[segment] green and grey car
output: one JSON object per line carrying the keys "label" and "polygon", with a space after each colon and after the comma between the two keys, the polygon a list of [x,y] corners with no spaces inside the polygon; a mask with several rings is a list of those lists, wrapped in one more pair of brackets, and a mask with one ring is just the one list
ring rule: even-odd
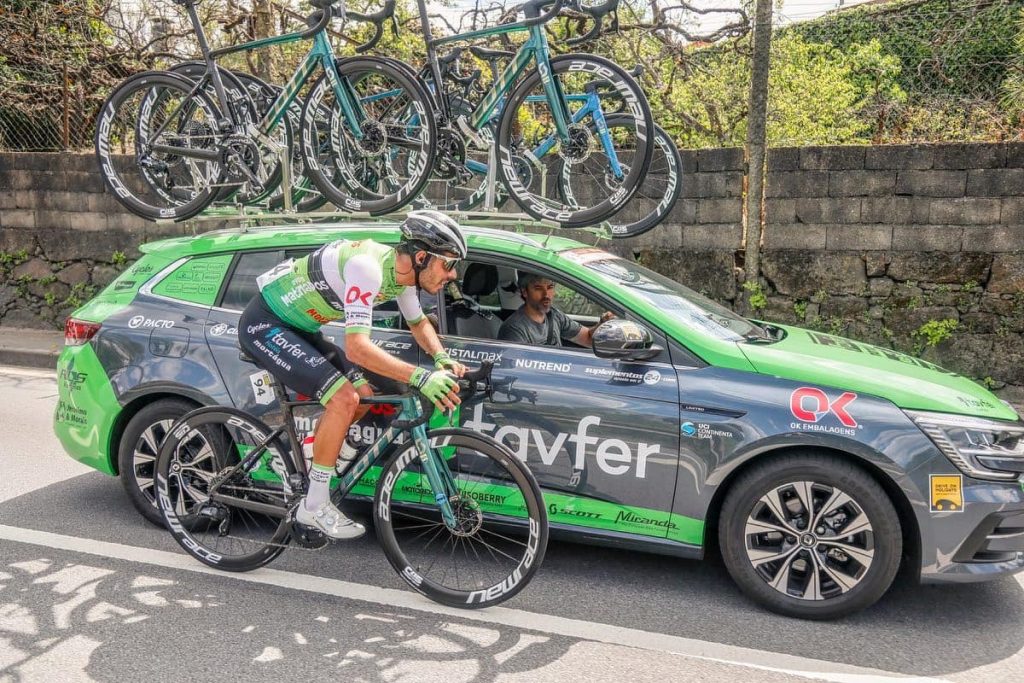
{"label": "green and grey car", "polygon": [[[458,284],[423,302],[453,356],[469,365],[493,361],[492,391],[462,405],[457,420],[502,442],[529,465],[544,491],[552,533],[568,540],[701,559],[713,540],[743,592],[774,611],[809,618],[831,618],[871,605],[887,590],[902,562],[927,582],[983,581],[1024,570],[1024,425],[1013,409],[970,380],[913,357],[819,332],[749,320],[635,263],[571,240],[467,227],[470,256],[461,266]],[[60,395],[54,429],[71,457],[122,480],[136,507],[151,520],[159,519],[153,504],[153,461],[158,443],[173,421],[192,407],[227,404],[261,415],[275,410],[259,369],[240,360],[236,340],[239,313],[256,291],[256,277],[280,262],[339,238],[398,242],[397,225],[350,224],[223,231],[144,245],[142,257],[67,322],[67,343],[58,364]],[[520,272],[539,272],[559,284],[556,306],[580,322],[593,325],[606,309],[619,315],[599,328],[592,348],[528,346],[498,339],[500,323],[522,303],[514,284]],[[429,365],[392,305],[374,309],[374,343],[409,362]],[[351,430],[356,440],[371,441],[389,420],[384,408]],[[371,495],[379,472],[370,469],[357,492]],[[342,327],[329,324],[323,331],[343,345]],[[299,431],[311,431],[316,415],[300,419]]]}

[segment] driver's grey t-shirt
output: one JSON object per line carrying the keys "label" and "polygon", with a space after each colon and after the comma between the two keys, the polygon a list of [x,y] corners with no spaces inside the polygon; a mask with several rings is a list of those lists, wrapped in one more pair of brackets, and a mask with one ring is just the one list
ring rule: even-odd
{"label": "driver's grey t-shirt", "polygon": [[571,340],[579,334],[582,326],[557,309],[552,307],[542,323],[537,323],[528,317],[523,306],[506,319],[500,328],[498,335],[499,339],[521,343],[536,345],[562,346],[562,339]]}

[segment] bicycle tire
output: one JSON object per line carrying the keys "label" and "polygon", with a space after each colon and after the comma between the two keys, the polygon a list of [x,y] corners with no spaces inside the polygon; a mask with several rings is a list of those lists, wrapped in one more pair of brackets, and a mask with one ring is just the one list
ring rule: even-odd
{"label": "bicycle tire", "polygon": [[[141,169],[144,161],[163,168],[168,182],[173,186],[168,169],[175,163],[174,155],[166,154],[150,162],[151,153],[146,147],[154,141],[138,137],[139,112],[121,112],[122,107],[131,104],[131,98],[142,95],[140,106],[151,97],[154,87],[166,90],[157,99],[166,98],[168,92],[174,91],[202,113],[204,121],[217,122],[223,116],[206,94],[200,91],[192,93],[194,84],[184,77],[164,71],[150,71],[134,75],[117,87],[108,97],[101,108],[94,138],[95,150],[100,172],[107,188],[124,207],[134,214],[151,221],[163,219],[181,221],[197,215],[212,202],[226,173],[224,164],[212,161],[205,162],[202,170],[209,174],[204,185],[190,193],[190,199],[179,201],[172,196],[143,189],[149,186],[148,181],[130,173],[133,167]],[[220,136],[211,124],[208,129],[196,130],[197,123],[190,121],[191,130],[184,137],[201,148],[218,144]],[[165,205],[153,204],[154,196],[160,198]],[[176,114],[186,107],[182,106],[171,112]]]}
{"label": "bicycle tire", "polygon": [[[681,156],[670,136],[658,124],[654,124],[654,146],[651,160],[644,178],[630,202],[608,224],[613,238],[625,238],[639,236],[660,224],[671,212],[682,190]],[[568,202],[572,202],[571,174],[569,165],[563,163],[559,177],[559,192]],[[652,209],[637,216],[632,209],[638,204],[638,200],[657,201]],[[622,118],[620,114],[606,116],[607,128],[614,128]]]}
{"label": "bicycle tire", "polygon": [[[624,164],[628,169],[621,181],[609,182],[606,172],[604,182],[596,183],[596,190],[605,186],[609,193],[605,198],[588,207],[572,207],[564,204],[556,197],[558,168],[552,164],[550,170],[542,166],[538,172],[516,158],[532,158],[534,167],[540,162],[527,145],[522,155],[515,133],[520,126],[520,107],[543,80],[536,68],[513,89],[499,121],[497,140],[499,175],[508,192],[521,208],[536,219],[554,221],[564,228],[592,226],[610,218],[625,206],[642,181],[651,157],[653,145],[653,121],[649,105],[641,87],[627,72],[610,60],[588,54],[570,54],[551,58],[548,78],[560,79],[563,74],[575,73],[591,80],[605,80],[607,91],[626,105],[625,111],[632,117],[636,147],[627,155],[625,148],[616,152],[629,161]],[[591,156],[593,145],[587,138],[586,126],[573,125],[576,136],[582,136],[579,149],[567,153],[559,147],[558,156],[573,155],[574,163],[581,163]],[[584,86],[571,83],[571,87],[561,86],[564,92],[583,92]],[[540,182],[541,194],[537,195],[529,189],[535,178]],[[546,189],[548,172],[555,174],[550,193]],[[550,112],[545,116],[551,120]]]}
{"label": "bicycle tire", "polygon": [[[457,482],[460,493],[448,496],[460,522],[458,533],[449,530],[440,519],[434,492],[430,490],[414,445],[411,441],[392,455],[382,468],[374,498],[374,519],[378,539],[390,564],[411,587],[433,600],[452,607],[475,609],[496,605],[514,596],[528,584],[542,563],[548,539],[547,513],[539,486],[529,469],[504,446],[490,438],[469,430],[455,428],[429,431],[426,436],[433,448],[448,452],[441,455]],[[478,562],[508,565],[489,571],[490,577],[463,582],[458,570],[459,551],[471,564],[470,549]],[[432,570],[450,542],[453,555],[455,587],[441,582],[449,576],[447,567],[440,576]],[[427,550],[439,536],[445,539],[431,551]],[[510,534],[497,534],[495,527],[511,529]],[[425,525],[428,530],[409,537]],[[509,558],[508,562],[501,560],[494,552]],[[510,535],[525,536],[525,543]],[[517,558],[505,550],[523,554]],[[415,543],[426,543],[422,548],[414,548]],[[480,557],[485,549],[490,558]],[[433,531],[431,539],[422,538]]]}
{"label": "bicycle tire", "polygon": [[[241,410],[218,406],[196,409],[185,415],[173,425],[159,451],[156,466],[156,488],[157,498],[166,527],[185,552],[206,565],[231,572],[250,571],[268,564],[284,550],[290,539],[290,528],[286,518],[292,496],[282,483],[279,470],[274,468],[274,458],[288,457],[289,450],[279,436],[272,439],[258,466],[245,473],[244,486],[234,480],[222,483],[220,490],[233,493],[248,500],[280,506],[283,517],[277,519],[235,507],[225,511],[227,504],[211,504],[204,496],[203,485],[208,489],[211,480],[231,465],[248,449],[265,440],[272,430],[261,421]],[[240,554],[228,556],[228,541],[238,541],[235,545],[245,550]],[[215,435],[224,445],[219,453],[210,443]],[[201,473],[196,463],[211,461],[210,469]],[[203,441],[210,447],[211,454],[201,458]],[[265,541],[245,536],[269,536]],[[240,521],[246,527],[242,530],[236,529]],[[192,497],[191,506],[185,496]]]}
{"label": "bicycle tire", "polygon": [[[258,118],[256,101],[243,83],[234,72],[218,65],[216,67],[220,73],[224,87],[227,96],[241,102],[238,110],[252,122],[256,122]],[[171,72],[189,79],[194,83],[206,76],[207,66],[205,62],[197,61],[186,61],[173,66],[167,69]],[[221,203],[226,201],[238,192],[241,184],[234,184],[229,181],[223,186],[219,188],[212,203]],[[218,103],[212,83],[208,82],[206,92],[212,102]]]}
{"label": "bicycle tire", "polygon": [[[413,143],[421,159],[407,179],[384,186],[395,165],[393,147],[405,147],[388,144],[388,125],[377,121],[371,126],[363,125],[366,131],[374,132],[382,142],[373,150],[366,144],[361,148],[350,139],[336,106],[326,107],[332,116],[327,131],[317,130],[317,114],[322,111],[324,96],[334,97],[325,74],[315,82],[303,106],[302,127],[302,146],[304,162],[310,178],[326,199],[342,210],[380,215],[398,210],[416,198],[422,190],[432,172],[435,156],[436,126],[429,97],[417,80],[384,60],[368,57],[353,57],[335,61],[335,68],[343,83],[368,82],[362,79],[377,77],[389,79],[394,86],[382,92],[401,92],[397,111],[411,106],[420,118],[422,129]],[[329,149],[333,166],[325,166],[321,159],[321,149]],[[370,94],[361,97],[361,105],[372,103]],[[392,123],[391,128],[408,129],[400,123]],[[326,134],[331,140],[325,148],[322,137]],[[384,110],[395,105],[387,103],[379,108]]]}

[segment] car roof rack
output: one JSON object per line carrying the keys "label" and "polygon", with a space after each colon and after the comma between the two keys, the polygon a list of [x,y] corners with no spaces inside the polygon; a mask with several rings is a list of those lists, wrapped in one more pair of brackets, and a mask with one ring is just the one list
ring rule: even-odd
{"label": "car roof rack", "polygon": [[[179,223],[189,229],[193,236],[234,233],[246,233],[264,230],[307,229],[335,221],[344,221],[356,223],[400,223],[412,209],[374,216],[367,213],[332,211],[296,212],[253,210],[246,207],[231,206],[210,208],[198,216]],[[445,214],[466,225],[466,229],[473,233],[514,240],[533,246],[544,247],[557,232],[567,236],[593,235],[597,241],[614,238],[607,222],[591,227],[563,229],[556,222],[536,219],[524,213],[508,213],[492,211],[444,211]],[[540,242],[522,233],[544,234],[544,239]],[[176,225],[172,220],[158,220],[159,225]],[[210,226],[210,230],[203,230],[203,226]]]}

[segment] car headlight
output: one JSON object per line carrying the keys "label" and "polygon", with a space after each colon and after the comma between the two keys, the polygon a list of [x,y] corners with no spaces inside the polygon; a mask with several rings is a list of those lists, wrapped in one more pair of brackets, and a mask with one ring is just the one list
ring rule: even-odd
{"label": "car headlight", "polygon": [[941,451],[961,470],[970,476],[983,479],[1013,480],[1024,474],[1024,422],[1008,422],[951,414],[916,411],[905,411],[911,418],[932,440]]}

